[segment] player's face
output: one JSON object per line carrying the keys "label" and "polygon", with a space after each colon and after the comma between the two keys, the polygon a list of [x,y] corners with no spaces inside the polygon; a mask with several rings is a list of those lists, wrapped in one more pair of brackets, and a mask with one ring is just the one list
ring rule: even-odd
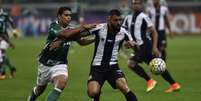
{"label": "player's face", "polygon": [[59,21],[65,25],[68,25],[69,24],[71,20],[71,16],[72,12],[68,10],[64,11],[61,16],[60,14],[59,16]]}
{"label": "player's face", "polygon": [[122,20],[121,16],[113,15],[114,16],[110,16],[109,19],[110,25],[114,28],[112,29],[119,30],[120,30]]}
{"label": "player's face", "polygon": [[142,5],[140,0],[136,0],[132,3],[132,7],[134,11],[138,11],[141,10],[142,6]]}

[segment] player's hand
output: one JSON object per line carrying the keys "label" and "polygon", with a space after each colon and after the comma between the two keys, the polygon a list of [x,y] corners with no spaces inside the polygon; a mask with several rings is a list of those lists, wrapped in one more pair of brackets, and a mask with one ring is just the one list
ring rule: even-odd
{"label": "player's hand", "polygon": [[172,40],[173,39],[175,34],[176,33],[173,33],[170,29],[168,30],[169,36]]}
{"label": "player's hand", "polygon": [[92,29],[90,28],[95,28],[97,24],[83,24],[82,27],[87,30]]}
{"label": "player's hand", "polygon": [[11,43],[10,42],[10,47],[13,49],[15,49],[15,45]]}
{"label": "player's hand", "polygon": [[134,48],[134,47],[136,44],[136,42],[132,41],[128,41],[123,45],[127,48]]}
{"label": "player's hand", "polygon": [[157,49],[159,48],[154,47],[153,50],[153,54],[157,57],[161,57],[161,54],[159,50]]}
{"label": "player's hand", "polygon": [[16,38],[20,37],[20,30],[18,29],[14,29],[12,32],[14,37]]}
{"label": "player's hand", "polygon": [[57,41],[53,41],[50,45],[50,46],[49,50],[51,51],[56,49],[60,47],[62,43],[62,40],[55,40]]}

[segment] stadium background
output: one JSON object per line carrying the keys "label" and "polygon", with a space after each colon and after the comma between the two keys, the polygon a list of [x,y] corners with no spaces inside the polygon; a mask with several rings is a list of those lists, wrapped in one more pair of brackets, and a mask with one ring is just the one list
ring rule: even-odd
{"label": "stadium background", "polygon": [[[73,21],[72,23],[76,25],[80,23],[89,23],[97,21],[100,22],[105,22],[106,12],[113,8],[122,8],[122,5],[125,0],[0,0],[0,7],[4,8],[10,12],[14,19],[17,26],[22,32],[22,37],[18,39],[12,39],[16,46],[16,50],[9,49],[8,54],[12,62],[17,68],[17,77],[13,79],[0,80],[0,101],[26,101],[32,87],[35,83],[37,68],[36,58],[44,44],[48,26],[55,18],[57,8],[60,6],[70,6],[73,10]],[[126,75],[130,88],[135,91],[140,101],[190,101],[200,101],[201,89],[201,75],[200,77],[201,69],[201,4],[201,0],[167,0],[168,6],[170,10],[171,18],[171,22],[172,30],[178,35],[173,39],[168,39],[168,63],[169,69],[177,80],[182,84],[182,91],[176,93],[166,94],[162,91],[169,85],[159,77],[152,75],[159,83],[158,87],[154,91],[149,94],[145,94],[145,82],[130,71],[129,70],[126,65],[126,59],[120,56],[120,64]],[[68,58],[69,58],[70,67],[69,71],[70,79],[68,85],[64,91],[63,95],[61,97],[60,101],[85,101],[89,100],[86,93],[86,81],[88,77],[89,65],[92,57],[93,45],[85,47],[81,47],[76,44],[74,44]],[[107,83],[103,88],[103,94],[101,97],[102,101],[124,101],[124,99],[119,92],[113,90]],[[39,101],[44,101],[47,91],[39,98]]]}

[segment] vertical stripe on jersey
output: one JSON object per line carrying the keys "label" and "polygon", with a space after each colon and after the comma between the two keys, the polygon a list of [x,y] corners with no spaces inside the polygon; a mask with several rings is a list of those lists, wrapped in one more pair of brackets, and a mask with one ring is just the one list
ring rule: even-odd
{"label": "vertical stripe on jersey", "polygon": [[159,25],[160,21],[160,9],[155,9],[155,15],[156,13],[155,20],[155,26],[158,31],[159,29],[159,27],[160,23]]}
{"label": "vertical stripe on jersey", "polygon": [[159,20],[159,28],[157,29],[161,30],[165,30],[165,20],[166,12],[163,8],[162,10],[162,7],[160,7],[160,12],[159,10],[160,15]]}
{"label": "vertical stripe on jersey", "polygon": [[140,30],[141,34],[142,39],[144,39],[145,44],[148,39],[147,37],[148,37],[147,33],[148,35],[147,30],[147,24],[144,18],[142,21],[141,30],[140,28],[141,32]]}
{"label": "vertical stripe on jersey", "polygon": [[135,14],[135,17],[133,13],[131,25],[130,29],[131,35],[134,41],[136,41],[136,39],[134,35],[135,35],[135,26],[136,18],[137,16]]}
{"label": "vertical stripe on jersey", "polygon": [[104,50],[103,57],[101,63],[102,66],[108,66],[110,63],[110,61],[112,54],[111,54],[113,50],[115,42],[115,39],[116,33],[112,33],[108,31],[110,30],[108,30],[107,35],[104,46]]}
{"label": "vertical stripe on jersey", "polygon": [[[143,44],[144,39],[145,38],[141,36],[144,34],[146,34],[146,29],[142,29],[143,22],[144,18],[142,14],[143,13],[139,13],[141,14],[135,15],[136,17],[135,25],[134,29],[135,27],[134,35],[135,39],[138,44],[139,45]],[[142,30],[145,30],[145,33],[142,33]]]}
{"label": "vertical stripe on jersey", "polygon": [[[96,35],[95,38],[96,36],[95,41],[95,48],[94,55],[92,63],[94,65],[100,65],[99,61],[102,60],[103,54],[104,44],[101,43],[102,40],[100,38],[99,34],[98,34],[100,30],[99,29],[95,35]],[[105,42],[104,41],[104,43],[105,43]]]}
{"label": "vertical stripe on jersey", "polygon": [[[118,57],[118,53],[121,46],[124,40],[123,40],[119,42],[115,42],[113,50],[112,53],[111,60],[110,61],[110,65],[117,64]],[[115,41],[117,40],[118,35],[116,35]]]}

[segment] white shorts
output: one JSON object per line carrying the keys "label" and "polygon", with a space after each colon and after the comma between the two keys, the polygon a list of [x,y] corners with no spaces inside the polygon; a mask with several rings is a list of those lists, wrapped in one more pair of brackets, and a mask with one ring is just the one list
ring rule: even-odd
{"label": "white shorts", "polygon": [[56,65],[51,67],[43,65],[44,64],[39,63],[38,68],[37,84],[38,85],[42,85],[40,86],[48,84],[48,83],[53,81],[51,80],[56,76],[61,75],[65,75],[67,78],[68,74],[67,65],[65,64]]}
{"label": "white shorts", "polygon": [[0,43],[0,49],[1,49],[5,50],[9,48],[9,44],[4,40],[1,40]]}

